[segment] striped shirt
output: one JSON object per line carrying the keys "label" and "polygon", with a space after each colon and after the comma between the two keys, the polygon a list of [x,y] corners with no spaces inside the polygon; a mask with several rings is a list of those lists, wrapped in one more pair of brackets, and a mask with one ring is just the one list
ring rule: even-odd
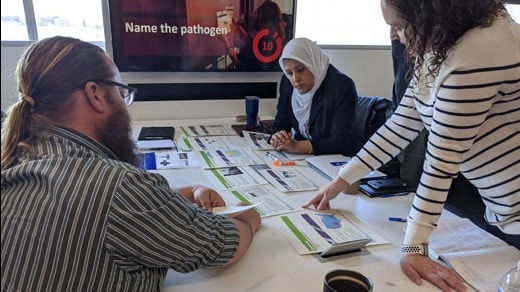
{"label": "striped shirt", "polygon": [[216,215],[194,205],[179,194],[170,189],[165,178],[148,172],[119,161],[110,150],[93,140],[79,133],[54,126],[50,132],[46,132],[36,145],[36,154],[24,154],[16,165],[3,171],[1,175],[1,241],[2,291],[158,291],[162,286],[168,268],[181,272],[190,272],[200,268],[222,266],[234,256],[238,248],[239,234],[233,222],[227,217]]}
{"label": "striped shirt", "polygon": [[429,135],[423,172],[410,213],[404,243],[409,244],[427,243],[430,232],[435,227],[444,205],[452,180],[460,171],[478,190],[486,206],[485,220],[509,234],[520,234],[520,27],[505,15],[498,18],[491,27],[473,29],[467,32],[448,55],[434,82],[426,85],[416,80],[412,81],[395,113],[377,132],[350,163],[340,172],[340,176],[351,184],[372,170],[376,169],[400,152],[425,128],[429,131]]}

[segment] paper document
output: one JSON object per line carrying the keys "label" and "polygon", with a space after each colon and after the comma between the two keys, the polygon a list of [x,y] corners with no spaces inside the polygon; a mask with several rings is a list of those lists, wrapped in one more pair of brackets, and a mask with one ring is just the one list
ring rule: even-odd
{"label": "paper document", "polygon": [[243,206],[226,206],[216,207],[212,208],[212,212],[216,214],[225,215],[229,217],[234,217],[248,210],[256,207],[262,203],[260,202],[255,204]]}
{"label": "paper document", "polygon": [[283,199],[284,194],[278,191],[269,185],[262,185],[258,186],[255,186],[227,191],[221,191],[219,192],[227,205],[235,205],[239,202],[247,204],[253,204],[261,202],[261,205],[256,206],[257,211],[261,217],[266,217],[294,212],[296,210]]}
{"label": "paper document", "polygon": [[[338,175],[339,171],[343,165],[347,164],[351,158],[340,154],[333,154],[329,155],[318,155],[306,158],[306,161],[314,168],[325,176],[330,179],[334,179]],[[383,178],[387,175],[377,170],[371,172],[362,179],[363,180],[375,178]]]}
{"label": "paper document", "polygon": [[437,259],[441,254],[449,252],[455,252],[471,250],[477,250],[490,248],[507,246],[507,243],[488,232],[480,228],[474,224],[467,218],[462,218],[448,212],[444,212],[438,221],[437,228],[433,230],[430,236],[429,251],[430,256]]}
{"label": "paper document", "polygon": [[257,164],[262,164],[263,162],[252,150],[246,149],[241,149],[227,150],[215,150],[199,151],[195,151],[195,154],[198,160],[200,165],[204,168],[216,168],[234,166],[241,166]]}
{"label": "paper document", "polygon": [[306,191],[313,190],[317,190],[321,186],[326,184],[326,180],[321,177],[313,176],[313,170],[307,167],[282,167],[284,168],[268,169],[264,169],[259,171],[262,176],[278,190],[282,192]]}
{"label": "paper document", "polygon": [[366,238],[371,238],[372,240],[368,245],[384,244],[389,242],[351,214],[346,216],[339,211],[327,213],[307,211],[280,216],[278,224],[291,244],[299,254],[309,254],[322,252],[332,244],[351,241]]}
{"label": "paper document", "polygon": [[516,266],[518,260],[520,260],[520,251],[512,246],[499,247],[450,253],[441,254],[440,258],[456,271],[466,282],[479,291],[484,292],[496,292],[500,280],[507,271]]}
{"label": "paper document", "polygon": [[243,131],[244,138],[248,141],[250,148],[258,150],[274,150],[274,148],[270,143],[269,145],[268,141],[271,135],[269,134],[261,133],[257,132]]}
{"label": "paper document", "polygon": [[192,126],[181,126],[180,128],[183,134],[188,137],[193,137],[214,136],[238,136],[231,126],[223,125],[194,125]]}
{"label": "paper document", "polygon": [[248,187],[258,185],[268,184],[268,182],[257,172],[257,168],[264,168],[268,166],[264,165],[254,165],[252,166],[235,166],[222,168],[210,169],[202,170],[205,174],[215,187],[215,188],[219,190],[223,190],[234,189],[242,187]]}
{"label": "paper document", "polygon": [[429,250],[431,258],[438,258],[444,261],[447,265],[451,267],[467,282],[476,289],[483,292],[496,292],[500,278],[510,269],[516,266],[517,261],[520,260],[520,252],[519,250],[475,225],[468,218],[462,218],[445,211],[442,215],[438,223],[438,227],[432,231],[430,237]]}
{"label": "paper document", "polygon": [[247,141],[243,138],[239,136],[215,136],[213,137],[191,137],[182,139],[186,148],[187,147],[190,150],[210,150],[233,149],[238,149],[249,148]]}
{"label": "paper document", "polygon": [[199,167],[198,161],[193,152],[189,152],[167,151],[156,151],[154,152],[150,152],[138,153],[137,156],[140,162],[140,167],[147,170],[160,169],[189,168],[194,168]]}

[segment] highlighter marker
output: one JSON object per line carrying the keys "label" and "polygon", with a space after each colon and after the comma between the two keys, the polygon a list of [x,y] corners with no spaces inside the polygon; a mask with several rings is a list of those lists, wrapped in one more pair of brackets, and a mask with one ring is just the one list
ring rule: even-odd
{"label": "highlighter marker", "polygon": [[277,160],[273,161],[273,166],[292,166],[296,165],[296,162],[294,161],[289,160],[281,161],[283,160],[275,159]]}

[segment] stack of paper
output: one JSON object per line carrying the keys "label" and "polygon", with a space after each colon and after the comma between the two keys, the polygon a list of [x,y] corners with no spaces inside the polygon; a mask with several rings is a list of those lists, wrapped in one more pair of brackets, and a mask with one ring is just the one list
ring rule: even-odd
{"label": "stack of paper", "polygon": [[516,266],[517,261],[520,260],[520,251],[514,247],[509,245],[500,239],[473,224],[469,219],[452,216],[447,217],[443,215],[438,223],[438,227],[431,233],[430,238],[429,250],[431,257],[443,260],[446,264],[454,269],[465,281],[478,290],[484,292],[493,292],[497,291],[498,283],[501,277],[510,269]]}

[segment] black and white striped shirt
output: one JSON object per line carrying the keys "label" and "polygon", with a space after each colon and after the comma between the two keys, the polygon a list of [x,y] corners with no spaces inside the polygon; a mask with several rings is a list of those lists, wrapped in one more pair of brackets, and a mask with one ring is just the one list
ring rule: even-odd
{"label": "black and white striped shirt", "polygon": [[238,248],[239,234],[233,222],[227,217],[215,215],[194,205],[179,194],[170,189],[166,180],[162,176],[150,173],[117,160],[110,150],[80,133],[56,127],[36,144],[36,155],[24,155],[18,164],[1,172],[1,241],[2,291],[160,291],[168,268],[181,272],[187,272],[206,267],[222,266],[234,256]]}
{"label": "black and white striped shirt", "polygon": [[489,28],[476,28],[467,32],[448,56],[434,82],[428,85],[413,80],[394,115],[377,132],[357,155],[340,173],[341,177],[351,184],[372,170],[376,169],[396,155],[412,141],[424,127],[429,131],[425,163],[419,186],[410,213],[404,244],[427,243],[430,232],[436,225],[452,181],[459,171],[478,189],[486,206],[486,219],[490,224],[495,225],[507,234],[520,234],[520,26],[510,20],[508,15],[503,15]]}

